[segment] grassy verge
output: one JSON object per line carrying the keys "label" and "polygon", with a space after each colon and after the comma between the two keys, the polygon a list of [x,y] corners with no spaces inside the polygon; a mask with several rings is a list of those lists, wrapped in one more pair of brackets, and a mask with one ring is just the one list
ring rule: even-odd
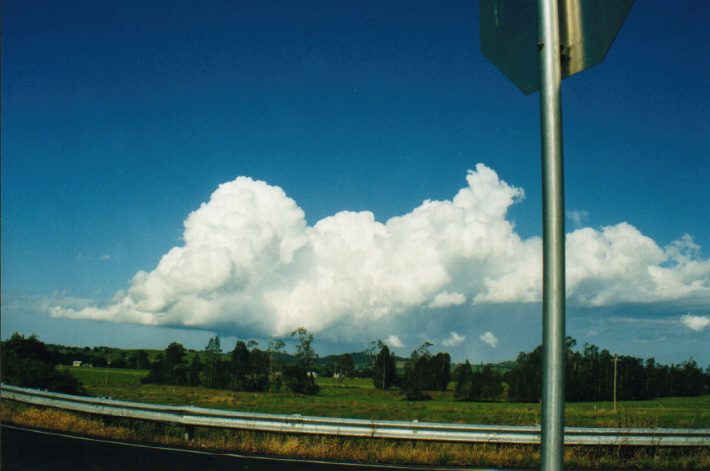
{"label": "grassy verge", "polygon": [[[160,385],[142,385],[139,379],[146,375],[147,371],[118,369],[108,370],[108,376],[105,369],[67,368],[82,381],[91,395],[140,402],[180,405],[193,405],[201,407],[260,412],[388,420],[415,420],[436,422],[523,425],[540,424],[540,404],[496,402],[488,403],[455,401],[452,391],[432,393],[432,401],[405,402],[396,390],[383,391],[374,389],[370,380],[354,379],[338,385],[332,378],[317,378],[322,391],[316,397],[287,393],[250,393],[208,389],[203,387],[187,387]],[[710,395],[697,397],[656,399],[647,401],[623,401],[618,404],[618,412],[614,413],[610,402],[580,403],[566,404],[566,423],[570,426],[627,427],[710,428]]]}
{"label": "grassy verge", "polygon": [[[5,401],[0,404],[0,422],[118,440],[248,454],[273,455],[307,458],[347,460],[355,462],[502,467],[539,467],[539,449],[533,446],[431,443],[420,443],[405,441],[300,436],[197,428],[192,439],[186,440],[182,427],[163,425],[126,419],[104,418],[58,410],[41,408]],[[710,469],[710,451],[706,449],[678,449],[651,447],[567,447],[565,454],[565,465],[570,468],[603,469]]]}

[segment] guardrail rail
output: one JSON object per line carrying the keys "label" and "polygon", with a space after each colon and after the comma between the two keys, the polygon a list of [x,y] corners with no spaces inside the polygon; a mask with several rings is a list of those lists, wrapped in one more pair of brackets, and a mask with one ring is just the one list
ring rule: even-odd
{"label": "guardrail rail", "polygon": [[[503,444],[524,444],[539,445],[541,430],[538,426],[484,425],[453,424],[411,421],[392,421],[320,417],[280,414],[252,413],[210,409],[187,406],[175,406],[129,402],[103,398],[77,396],[1,384],[0,389],[0,399],[99,415],[135,419],[183,425],[189,430],[194,427],[228,428],[264,432],[325,435],[343,437],[363,437],[428,441]],[[564,441],[566,445],[642,446],[710,446],[710,429],[628,428],[565,427]]]}

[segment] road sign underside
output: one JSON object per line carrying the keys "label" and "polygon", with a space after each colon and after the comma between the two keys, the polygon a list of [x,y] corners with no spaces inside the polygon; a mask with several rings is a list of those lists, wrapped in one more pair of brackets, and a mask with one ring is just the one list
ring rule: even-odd
{"label": "road sign underside", "polygon": [[[537,9],[536,2],[531,0],[481,0],[480,4],[481,52],[519,88],[527,95],[539,90],[538,48],[540,43],[537,26]],[[635,0],[558,0],[560,33],[561,78],[573,75],[603,61]]]}

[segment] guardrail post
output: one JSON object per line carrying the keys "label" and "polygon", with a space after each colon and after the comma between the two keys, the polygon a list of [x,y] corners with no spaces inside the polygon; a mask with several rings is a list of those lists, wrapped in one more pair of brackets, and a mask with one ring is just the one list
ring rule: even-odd
{"label": "guardrail post", "polygon": [[191,441],[194,437],[194,426],[190,425],[186,425],[185,428],[185,432],[184,436],[186,441]]}

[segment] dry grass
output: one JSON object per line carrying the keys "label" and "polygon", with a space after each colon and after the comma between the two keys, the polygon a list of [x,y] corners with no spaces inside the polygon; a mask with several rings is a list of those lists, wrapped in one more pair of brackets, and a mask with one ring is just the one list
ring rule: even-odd
{"label": "dry grass", "polygon": [[[304,458],[344,460],[373,463],[514,467],[539,467],[539,449],[533,446],[437,443],[386,440],[287,435],[200,428],[196,429],[192,439],[186,440],[183,427],[156,424],[126,419],[105,418],[3,401],[0,405],[0,422],[111,439],[247,454],[273,455]],[[673,449],[626,447],[567,447],[565,455],[566,466],[572,468],[600,469],[609,468],[642,469],[710,469],[710,451],[706,449]]]}

